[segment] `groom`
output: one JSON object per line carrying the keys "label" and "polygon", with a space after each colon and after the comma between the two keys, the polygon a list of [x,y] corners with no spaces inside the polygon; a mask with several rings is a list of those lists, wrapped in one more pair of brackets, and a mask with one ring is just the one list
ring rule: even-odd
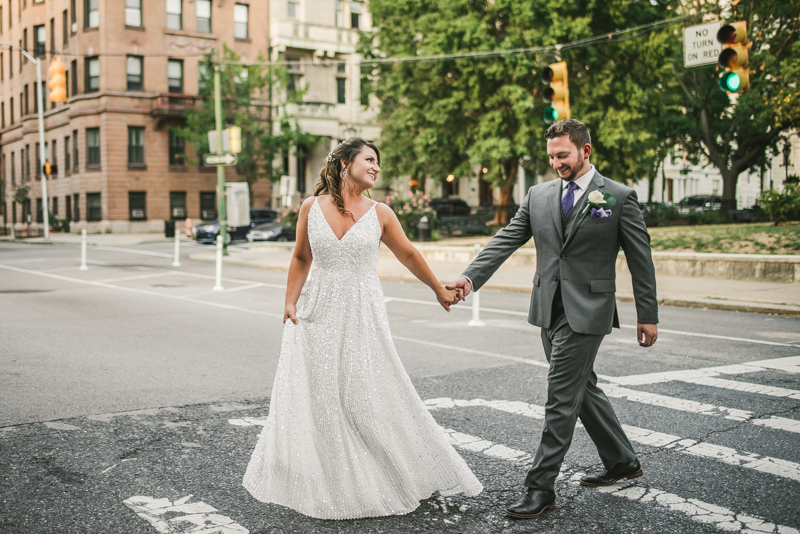
{"label": "groom", "polygon": [[637,314],[637,340],[642,347],[652,346],[657,338],[657,305],[655,276],[647,232],[635,191],[600,175],[589,161],[592,149],[589,131],[582,122],[568,119],[552,125],[545,134],[550,164],[561,178],[531,188],[508,226],[498,232],[457,281],[447,288],[461,288],[462,300],[472,290],[478,290],[510,255],[533,237],[537,253],[537,265],[528,322],[541,328],[541,337],[549,367],[545,420],[540,444],[524,483],[525,489],[519,500],[507,509],[507,515],[517,518],[535,518],[555,506],[555,481],[572,439],[576,420],[580,419],[597,448],[605,469],[601,474],[583,476],[580,483],[585,486],[608,486],[623,478],[633,478],[643,475],[640,463],[607,398],[598,386],[593,364],[603,337],[619,326],[615,298],[615,264],[621,246],[632,277]]}

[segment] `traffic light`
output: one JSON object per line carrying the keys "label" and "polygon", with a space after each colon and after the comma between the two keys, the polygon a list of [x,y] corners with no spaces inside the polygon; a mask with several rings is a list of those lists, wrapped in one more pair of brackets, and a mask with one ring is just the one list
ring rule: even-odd
{"label": "traffic light", "polygon": [[49,162],[44,162],[43,167],[44,174],[48,177],[58,173],[57,166],[56,164]]}
{"label": "traffic light", "polygon": [[568,85],[567,66],[566,62],[561,61],[550,65],[544,68],[542,74],[542,81],[546,86],[543,92],[543,99],[545,103],[549,104],[544,111],[544,119],[545,123],[550,124],[561,120],[570,118],[569,93]]}
{"label": "traffic light", "polygon": [[719,81],[720,89],[729,93],[742,93],[749,90],[749,59],[748,42],[746,22],[742,21],[736,21],[721,27],[717,34],[717,39],[724,47],[718,58],[719,65],[726,69]]}
{"label": "traffic light", "polygon": [[50,93],[49,97],[51,102],[65,102],[67,96],[65,67],[59,56],[56,56],[51,62],[49,67],[50,87]]}

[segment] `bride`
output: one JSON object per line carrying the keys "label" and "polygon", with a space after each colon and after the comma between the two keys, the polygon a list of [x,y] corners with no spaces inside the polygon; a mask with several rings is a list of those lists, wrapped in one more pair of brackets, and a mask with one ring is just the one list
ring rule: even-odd
{"label": "bride", "polygon": [[[376,145],[353,136],[330,153],[312,197],[305,200],[299,212],[296,247],[290,265],[285,303],[283,340],[267,422],[253,452],[242,484],[259,501],[286,506],[306,515],[322,519],[346,519],[407,514],[436,491],[445,496],[461,493],[474,497],[483,487],[449,442],[423,404],[404,369],[393,344],[376,264],[381,240],[412,273],[433,290],[439,303],[447,310],[457,299],[456,292],[442,287],[422,257],[406,237],[396,216],[388,206],[365,197],[363,193],[374,186],[380,170],[380,154]],[[313,260],[316,266],[300,312],[295,308]]]}

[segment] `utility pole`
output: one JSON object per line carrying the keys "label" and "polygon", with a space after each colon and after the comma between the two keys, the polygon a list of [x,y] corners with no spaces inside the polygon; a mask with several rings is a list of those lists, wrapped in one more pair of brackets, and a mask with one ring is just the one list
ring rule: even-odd
{"label": "utility pole", "polygon": [[[221,236],[224,249],[224,254],[227,255],[227,212],[225,182],[225,173],[223,165],[217,165],[217,174],[218,216],[220,227],[219,235]],[[221,59],[214,64],[215,118],[216,133],[217,139],[216,154],[220,156],[223,154],[222,137],[222,113],[220,71]]]}
{"label": "utility pole", "polygon": [[44,134],[43,112],[44,108],[44,101],[41,71],[41,60],[32,56],[24,49],[12,43],[0,41],[0,46],[5,46],[17,50],[29,60],[36,65],[37,77],[37,91],[39,142],[40,146],[38,163],[41,177],[41,187],[44,230],[44,240],[50,241],[49,222],[49,206],[47,188],[47,178],[44,171],[45,152],[46,148]]}

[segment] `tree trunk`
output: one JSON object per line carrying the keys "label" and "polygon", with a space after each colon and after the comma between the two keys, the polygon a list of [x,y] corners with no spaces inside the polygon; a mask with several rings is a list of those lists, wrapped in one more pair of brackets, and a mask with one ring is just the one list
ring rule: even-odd
{"label": "tree trunk", "polygon": [[499,199],[495,214],[495,217],[492,224],[506,226],[510,220],[509,213],[509,209],[513,202],[513,190],[516,183],[517,164],[509,166],[506,179],[500,189]]}
{"label": "tree trunk", "polygon": [[722,200],[720,211],[724,214],[727,214],[729,210],[735,210],[737,206],[736,197],[736,189],[739,173],[734,170],[724,169],[720,169],[723,183]]}

